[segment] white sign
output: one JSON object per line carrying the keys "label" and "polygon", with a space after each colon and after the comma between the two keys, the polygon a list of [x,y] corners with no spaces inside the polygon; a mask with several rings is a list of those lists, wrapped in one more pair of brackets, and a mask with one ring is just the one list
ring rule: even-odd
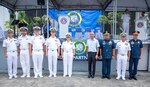
{"label": "white sign", "polygon": [[136,26],[135,24],[136,28],[135,26],[136,30],[136,31],[140,31],[140,33],[138,37],[139,39],[144,40],[145,38],[145,36],[146,32],[145,34],[146,25],[144,20],[140,20],[140,19],[136,21]]}
{"label": "white sign", "polygon": [[59,37],[61,38],[65,38],[65,34],[68,33],[69,29],[68,31],[68,27],[70,23],[70,17],[67,15],[61,15],[61,17],[60,15],[58,19],[59,25]]}

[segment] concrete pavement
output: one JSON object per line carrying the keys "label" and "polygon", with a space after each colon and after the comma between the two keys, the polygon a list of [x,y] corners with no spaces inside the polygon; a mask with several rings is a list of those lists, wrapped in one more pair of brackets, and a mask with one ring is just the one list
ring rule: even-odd
{"label": "concrete pavement", "polygon": [[[71,78],[67,77],[62,77],[62,74],[60,74],[55,78],[51,77],[53,78],[48,78],[48,74],[44,74],[44,77],[42,78],[34,79],[33,76],[29,79],[27,78],[22,78],[18,77],[17,79],[8,80],[8,75],[6,73],[0,74],[0,87],[150,87],[150,73],[148,72],[139,72],[138,75],[138,79],[137,81],[133,80],[128,80],[128,76],[127,75],[126,81],[118,80],[120,81],[116,80],[115,79],[116,75],[112,75],[112,79],[110,80],[105,79],[101,79],[101,76],[97,76],[93,79],[89,79],[86,74],[74,74]],[[19,74],[18,76],[20,76]]]}

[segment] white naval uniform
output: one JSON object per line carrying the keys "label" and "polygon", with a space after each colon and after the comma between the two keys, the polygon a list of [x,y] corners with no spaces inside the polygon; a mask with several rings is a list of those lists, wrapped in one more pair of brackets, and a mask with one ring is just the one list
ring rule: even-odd
{"label": "white naval uniform", "polygon": [[63,50],[64,51],[63,56],[63,64],[64,72],[64,76],[68,75],[71,76],[72,74],[72,70],[73,56],[73,51],[75,48],[74,43],[70,41],[71,42],[64,41],[66,42],[63,42],[61,47]]}
{"label": "white naval uniform", "polygon": [[3,43],[3,47],[6,47],[7,51],[6,49],[7,53],[7,58],[8,72],[9,77],[11,77],[16,76],[17,72],[17,43],[16,39],[12,38],[8,38],[4,40]]}
{"label": "white naval uniform", "polygon": [[129,14],[124,14],[124,16],[123,14],[121,18],[123,22],[122,24],[124,34],[125,32],[128,36],[129,32],[129,28],[130,16]]}
{"label": "white naval uniform", "polygon": [[131,49],[130,45],[126,40],[125,42],[119,41],[116,45],[116,49],[118,50],[117,57],[117,73],[118,77],[126,78],[125,77],[126,70],[127,64],[128,55],[127,57],[128,51],[132,50]]}
{"label": "white naval uniform", "polygon": [[34,68],[34,75],[37,76],[37,75],[42,76],[42,71],[43,61],[43,57],[44,53],[43,50],[43,46],[45,42],[45,41],[44,37],[39,35],[40,36],[32,36],[31,39],[32,48],[33,52],[32,50],[32,56]]}
{"label": "white naval uniform", "polygon": [[147,23],[148,19],[149,20],[148,16],[143,16],[145,17],[141,16],[142,17],[138,18],[144,22],[144,29],[145,35],[144,33],[145,37],[144,39],[146,40],[148,38],[148,34]]}
{"label": "white naval uniform", "polygon": [[57,59],[58,55],[57,54],[57,50],[60,46],[61,44],[59,39],[55,37],[53,38],[51,37],[47,39],[45,44],[48,48],[48,63],[49,71],[50,75],[54,75],[55,76],[57,72]]}
{"label": "white naval uniform", "polygon": [[29,50],[29,45],[30,41],[29,36],[25,35],[27,36],[23,36],[21,35],[18,39],[18,43],[20,50],[20,62],[22,67],[23,73],[23,75],[27,75],[30,76],[30,63]]}

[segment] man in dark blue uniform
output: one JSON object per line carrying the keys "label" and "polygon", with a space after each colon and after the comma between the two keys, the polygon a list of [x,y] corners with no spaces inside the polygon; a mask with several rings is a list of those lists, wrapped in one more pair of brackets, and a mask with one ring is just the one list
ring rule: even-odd
{"label": "man in dark blue uniform", "polygon": [[114,41],[110,39],[110,32],[109,34],[106,30],[106,32],[104,32],[104,40],[100,41],[100,59],[102,59],[102,79],[106,78],[111,79],[110,77],[111,67],[111,62],[112,58],[115,58],[115,45]]}
{"label": "man in dark blue uniform", "polygon": [[138,39],[138,34],[141,32],[137,31],[134,31],[133,34],[133,39],[129,41],[131,47],[131,51],[129,65],[129,79],[131,80],[132,79],[137,80],[136,76],[137,72],[137,70],[139,59],[141,59],[141,55],[143,46],[142,41]]}

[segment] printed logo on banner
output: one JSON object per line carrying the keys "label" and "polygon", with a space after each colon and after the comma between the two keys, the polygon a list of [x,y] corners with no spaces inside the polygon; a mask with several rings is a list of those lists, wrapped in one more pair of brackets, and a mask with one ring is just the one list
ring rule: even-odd
{"label": "printed logo on banner", "polygon": [[75,44],[76,49],[76,53],[77,55],[82,54],[84,54],[86,50],[86,47],[85,42],[81,41],[83,42],[79,41],[76,41]]}
{"label": "printed logo on banner", "polygon": [[70,19],[70,24],[68,25],[73,26],[77,26],[81,23],[82,19],[81,14],[75,11],[72,11],[67,14],[69,15],[71,20]]}
{"label": "printed logo on banner", "polygon": [[144,26],[143,22],[138,22],[137,25],[138,28],[142,28]]}
{"label": "printed logo on banner", "polygon": [[60,21],[62,24],[66,24],[67,23],[67,19],[64,17],[63,18],[62,17]]}

